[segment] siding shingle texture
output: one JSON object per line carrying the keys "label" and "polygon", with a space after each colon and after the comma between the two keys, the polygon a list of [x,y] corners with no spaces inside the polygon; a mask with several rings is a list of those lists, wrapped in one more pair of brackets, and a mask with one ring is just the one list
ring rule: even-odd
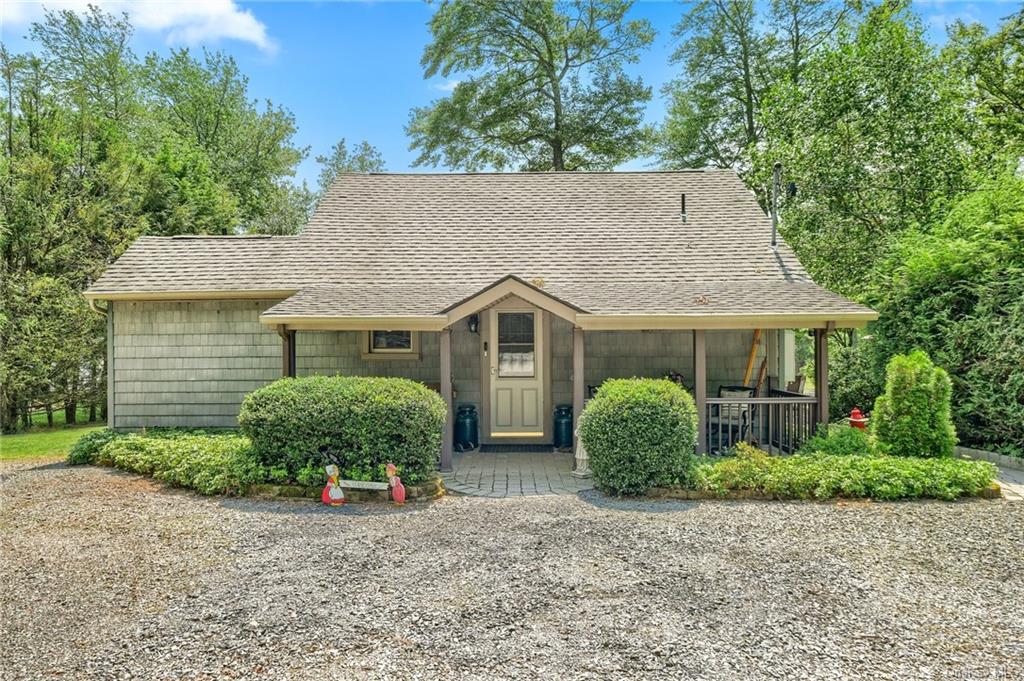
{"label": "siding shingle texture", "polygon": [[[141,238],[90,288],[90,295],[144,292],[247,291],[302,291],[283,308],[290,314],[349,316],[435,314],[505,276],[514,275],[528,281],[543,280],[543,290],[587,312],[597,314],[861,313],[870,311],[814,284],[782,240],[774,251],[770,246],[771,222],[738,177],[732,171],[706,170],[670,172],[455,174],[344,174],[331,188],[303,233],[295,237],[251,238]],[[680,217],[680,195],[686,193],[687,220]]]}

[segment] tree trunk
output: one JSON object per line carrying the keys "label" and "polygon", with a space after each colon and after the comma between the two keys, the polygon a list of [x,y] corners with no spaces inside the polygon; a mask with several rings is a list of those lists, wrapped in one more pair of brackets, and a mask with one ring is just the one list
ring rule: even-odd
{"label": "tree trunk", "polygon": [[47,419],[48,427],[54,427],[54,419],[53,406],[51,403],[47,403],[45,408],[46,408]]}
{"label": "tree trunk", "polygon": [[95,402],[91,402],[89,407],[89,411],[88,422],[92,423],[96,422],[97,418],[97,406]]}
{"label": "tree trunk", "polygon": [[565,171],[564,158],[564,154],[561,141],[551,143],[553,156],[552,158],[553,164],[553,169],[556,171]]}
{"label": "tree trunk", "polygon": [[26,401],[22,413],[22,420],[23,426],[26,431],[30,429],[31,425],[31,408],[30,403]]}
{"label": "tree trunk", "polygon": [[69,397],[64,401],[65,425],[71,425],[77,423],[77,400],[73,397]]}

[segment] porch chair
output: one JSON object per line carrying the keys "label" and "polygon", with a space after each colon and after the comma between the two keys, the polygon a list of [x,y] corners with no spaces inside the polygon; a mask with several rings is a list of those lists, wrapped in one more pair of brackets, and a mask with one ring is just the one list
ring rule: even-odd
{"label": "porch chair", "polygon": [[[707,425],[708,451],[716,451],[717,442],[721,441],[723,447],[728,447],[740,441],[745,439],[752,415],[750,404],[733,404],[731,405],[712,405]],[[732,386],[719,386],[717,397],[722,398],[754,398],[755,388],[747,386]],[[734,430],[739,437],[733,437]]]}

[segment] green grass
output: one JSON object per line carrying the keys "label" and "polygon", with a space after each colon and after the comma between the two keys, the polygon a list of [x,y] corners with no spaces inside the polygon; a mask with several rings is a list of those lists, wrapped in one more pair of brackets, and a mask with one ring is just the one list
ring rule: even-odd
{"label": "green grass", "polygon": [[40,429],[27,433],[8,435],[0,435],[0,460],[12,460],[32,457],[51,456],[65,456],[72,445],[83,435],[101,429],[104,425],[91,424],[49,429]]}
{"label": "green grass", "polygon": [[[33,427],[38,427],[47,428],[48,426],[46,411],[33,411],[31,415],[31,420]],[[54,427],[65,426],[65,414],[63,408],[55,408],[53,413],[54,421]],[[79,407],[77,411],[77,425],[84,425],[88,422],[89,412],[88,407]],[[97,415],[100,413],[97,408]]]}

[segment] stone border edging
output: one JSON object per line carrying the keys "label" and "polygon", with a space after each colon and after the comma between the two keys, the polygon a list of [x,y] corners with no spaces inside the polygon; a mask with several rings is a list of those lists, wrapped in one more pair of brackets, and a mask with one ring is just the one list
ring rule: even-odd
{"label": "stone border edging", "polygon": [[[645,497],[669,499],[719,501],[755,500],[760,501],[808,501],[821,503],[835,501],[874,501],[869,498],[857,498],[837,497],[819,500],[809,499],[798,499],[790,497],[779,497],[752,490],[731,490],[721,494],[711,492],[679,488],[652,488],[645,493]],[[1002,498],[1002,489],[998,482],[992,482],[989,486],[976,495],[965,495],[960,498],[971,498],[998,499]],[[926,501],[932,499],[912,499],[906,501]]]}
{"label": "stone border edging", "polygon": [[988,451],[960,446],[954,447],[957,455],[965,458],[988,461],[1000,466],[1017,470],[1024,470],[1024,458],[1010,456]]}
{"label": "stone border edging", "polygon": [[[305,499],[319,499],[322,492],[322,486],[310,487],[298,485],[282,484],[261,484],[250,485],[244,496],[263,498]],[[446,491],[442,479],[439,477],[419,485],[409,485],[405,486],[407,501],[430,501],[445,495]],[[346,501],[357,502],[390,502],[390,495],[389,490],[346,489],[345,494]]]}

